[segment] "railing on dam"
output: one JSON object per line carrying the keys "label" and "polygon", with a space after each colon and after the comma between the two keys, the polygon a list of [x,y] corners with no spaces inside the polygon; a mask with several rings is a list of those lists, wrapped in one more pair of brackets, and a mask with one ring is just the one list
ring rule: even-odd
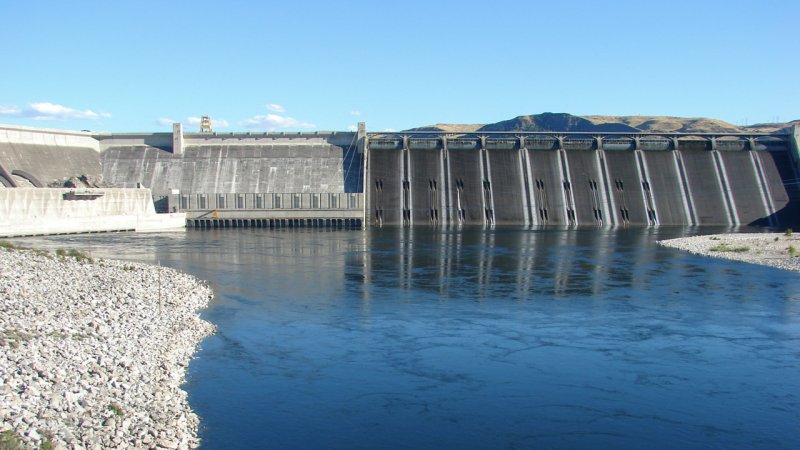
{"label": "railing on dam", "polygon": [[302,226],[325,227],[361,227],[364,211],[364,193],[182,193],[166,197],[174,211],[186,212],[187,224],[192,227],[210,228],[233,227],[298,227]]}

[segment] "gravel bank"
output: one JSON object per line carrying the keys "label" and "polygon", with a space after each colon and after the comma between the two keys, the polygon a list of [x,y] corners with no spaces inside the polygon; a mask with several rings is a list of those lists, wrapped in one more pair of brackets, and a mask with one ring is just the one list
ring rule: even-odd
{"label": "gravel bank", "polygon": [[800,235],[787,236],[783,233],[760,233],[754,234],[740,233],[724,234],[688,237],[659,241],[659,245],[684,250],[696,254],[776,267],[781,269],[800,272],[800,257],[791,257],[789,247],[793,246],[800,256]]}
{"label": "gravel bank", "polygon": [[194,448],[200,444],[197,437],[198,417],[190,410],[184,391],[180,389],[191,356],[199,342],[214,331],[213,324],[200,320],[196,311],[208,304],[213,292],[196,279],[171,269],[130,262],[99,260],[90,263],[39,252],[0,249],[0,431],[17,434],[27,446],[36,448],[48,439],[56,448],[72,449],[143,448]]}

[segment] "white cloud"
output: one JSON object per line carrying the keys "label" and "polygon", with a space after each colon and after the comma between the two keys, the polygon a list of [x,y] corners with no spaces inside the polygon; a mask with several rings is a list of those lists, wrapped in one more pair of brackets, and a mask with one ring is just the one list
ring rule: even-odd
{"label": "white cloud", "polygon": [[64,120],[68,119],[89,120],[96,120],[102,118],[110,118],[111,114],[104,112],[97,112],[90,110],[80,110],[49,102],[38,102],[34,103],[30,103],[28,107],[23,109],[13,106],[0,106],[0,115],[6,116],[27,118],[35,120]]}
{"label": "white cloud", "polygon": [[355,116],[361,116],[362,114],[362,112],[357,110],[354,110],[350,112],[350,115]]}
{"label": "white cloud", "polygon": [[304,129],[315,128],[316,125],[298,120],[291,117],[286,117],[276,114],[268,114],[266,115],[258,115],[244,121],[241,123],[249,128],[261,128],[270,131],[282,129],[291,129],[295,130]]}
{"label": "white cloud", "polygon": [[350,131],[354,132],[358,130],[358,129],[357,125],[352,125],[352,124],[347,127],[348,131]]}
{"label": "white cloud", "polygon": [[160,126],[170,126],[178,121],[169,118],[160,118],[156,120],[156,124]]}
{"label": "white cloud", "polygon": [[0,105],[0,115],[7,116],[14,116],[21,115],[22,110],[15,106],[6,106]]}
{"label": "white cloud", "polygon": [[273,103],[272,103],[265,105],[266,109],[270,111],[278,113],[282,113],[286,112],[286,110],[282,105]]}

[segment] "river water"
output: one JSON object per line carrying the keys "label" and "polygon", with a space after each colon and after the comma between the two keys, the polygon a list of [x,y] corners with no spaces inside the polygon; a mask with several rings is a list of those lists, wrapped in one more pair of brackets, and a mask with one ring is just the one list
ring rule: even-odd
{"label": "river water", "polygon": [[227,230],[161,234],[114,234],[24,239],[29,246],[86,248],[96,256],[134,259],[171,266],[208,280],[217,295],[203,316],[218,326],[218,333],[204,341],[186,376],[190,403],[201,418],[202,449],[305,448],[345,449],[704,448],[800,448],[800,275],[770,268],[699,257],[655,245],[657,239],[717,231],[709,229],[557,230],[499,229],[442,230],[389,228],[364,231],[286,230]]}

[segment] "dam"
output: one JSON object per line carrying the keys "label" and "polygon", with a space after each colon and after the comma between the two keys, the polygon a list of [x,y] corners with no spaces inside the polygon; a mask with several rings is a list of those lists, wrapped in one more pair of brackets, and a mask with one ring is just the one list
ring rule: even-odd
{"label": "dam", "polygon": [[797,188],[798,132],[796,126],[791,134],[719,134],[591,133],[487,132],[450,135],[437,132],[418,132],[368,135],[367,195],[371,224],[420,225],[557,225],[561,226],[756,225],[783,226],[797,222],[799,193]]}
{"label": "dam", "polygon": [[61,187],[66,179],[83,180],[86,188],[150,188],[156,211],[185,213],[188,227],[244,227],[485,226],[634,227],[719,225],[788,227],[800,223],[798,172],[800,132],[796,126],[787,133],[709,134],[650,133],[509,132],[450,133],[417,131],[368,133],[363,122],[355,132],[280,132],[186,133],[180,123],[165,133],[101,133],[0,126],[0,185],[6,189]]}

